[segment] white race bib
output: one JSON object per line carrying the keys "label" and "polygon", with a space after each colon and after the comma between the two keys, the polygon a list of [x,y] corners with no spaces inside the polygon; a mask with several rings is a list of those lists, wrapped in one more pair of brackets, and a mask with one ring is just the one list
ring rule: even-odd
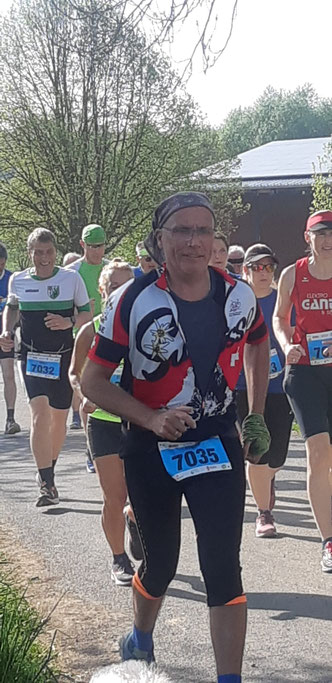
{"label": "white race bib", "polygon": [[332,363],[332,358],[328,356],[327,357],[323,355],[323,351],[329,346],[332,345],[332,331],[326,331],[317,333],[307,334],[306,337],[308,348],[310,363],[311,365],[330,364]]}
{"label": "white race bib", "polygon": [[215,436],[200,442],[185,442],[181,443],[173,442],[159,442],[158,446],[163,463],[168,474],[178,481],[188,477],[223,470],[231,470],[232,466],[219,436]]}
{"label": "white race bib", "polygon": [[26,373],[29,376],[37,377],[45,379],[51,379],[56,380],[60,379],[61,354],[48,354],[27,352]]}

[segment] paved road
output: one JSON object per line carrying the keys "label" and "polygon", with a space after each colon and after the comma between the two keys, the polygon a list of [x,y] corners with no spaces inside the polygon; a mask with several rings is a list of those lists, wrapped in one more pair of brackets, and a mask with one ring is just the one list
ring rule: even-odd
{"label": "paved road", "polygon": [[[305,459],[302,441],[294,435],[287,462],[278,480],[275,514],[279,533],[277,540],[255,539],[254,532],[255,507],[249,491],[247,497],[242,558],[249,609],[248,631],[244,667],[244,681],[252,683],[332,682],[332,575],[322,575],[319,564],[320,544],[305,493]],[[35,469],[29,452],[28,435],[28,411],[21,389],[18,401],[17,416],[23,427],[22,434],[9,438],[0,437],[0,512],[26,545],[40,554],[47,562],[61,589],[65,588],[87,600],[91,600],[131,618],[131,590],[114,587],[110,580],[110,554],[100,528],[101,497],[96,476],[85,473],[82,432],[69,433],[58,467],[57,483],[62,502],[57,508],[38,510],[34,505],[36,490],[34,479]],[[184,504],[182,550],[177,575],[169,590],[156,631],[156,655],[159,663],[174,681],[183,682],[214,683],[215,675],[208,630],[208,617],[203,586],[198,566],[192,521]],[[5,414],[2,386],[0,381],[0,426],[4,424]]]}

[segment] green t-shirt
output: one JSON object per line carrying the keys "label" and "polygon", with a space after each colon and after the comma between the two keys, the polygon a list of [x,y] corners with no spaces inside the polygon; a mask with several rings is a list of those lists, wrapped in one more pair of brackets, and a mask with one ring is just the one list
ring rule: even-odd
{"label": "green t-shirt", "polygon": [[81,276],[85,284],[90,300],[94,298],[94,315],[98,316],[101,312],[102,308],[102,301],[98,283],[100,274],[104,266],[109,262],[107,259],[103,259],[101,263],[97,265],[88,264],[84,259],[80,259],[67,267],[76,270]]}

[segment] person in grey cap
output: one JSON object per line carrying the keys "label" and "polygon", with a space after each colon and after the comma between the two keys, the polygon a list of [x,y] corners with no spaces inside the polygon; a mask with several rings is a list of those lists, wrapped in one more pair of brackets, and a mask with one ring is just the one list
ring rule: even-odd
{"label": "person in grey cap", "polygon": [[[133,579],[134,607],[133,631],[123,638],[120,645],[122,659],[144,659],[148,662],[154,661],[153,630],[166,590],[176,571],[180,546],[181,500],[185,496],[195,525],[200,563],[206,587],[213,643],[219,683],[241,680],[241,668],[246,626],[246,598],[243,591],[239,558],[243,517],[245,488],[243,451],[235,424],[236,419],[233,395],[244,355],[249,385],[249,415],[243,423],[242,437],[246,454],[255,461],[268,447],[270,438],[263,417],[269,362],[269,346],[266,326],[254,294],[247,284],[209,266],[214,239],[215,219],[213,206],[206,195],[196,192],[184,192],[167,197],[156,209],[150,234],[145,244],[155,261],[165,267],[123,286],[110,297],[92,347],[82,380],[82,392],[105,410],[121,416],[125,422],[122,447],[128,491],[140,535],[144,558]],[[123,358],[124,368],[120,386],[114,387],[109,379]]]}
{"label": "person in grey cap", "polygon": [[[253,498],[257,507],[257,515],[255,525],[255,534],[257,538],[272,538],[276,536],[277,532],[272,511],[275,504],[275,477],[285,462],[287,455],[293,419],[293,414],[283,389],[285,358],[281,348],[275,336],[272,325],[272,319],[278,292],[273,285],[275,274],[278,264],[278,259],[269,246],[265,244],[257,243],[246,249],[244,261],[243,276],[252,288],[259,302],[270,337],[270,364],[269,383],[264,415],[271,437],[270,447],[260,460],[258,464],[248,463],[247,470],[248,479]],[[246,379],[242,372],[237,387],[237,409],[240,424],[246,416],[248,411]]]}
{"label": "person in grey cap", "polygon": [[243,267],[245,251],[241,245],[230,245],[228,252],[228,257],[227,266],[230,272],[232,272],[237,275],[241,277]]}

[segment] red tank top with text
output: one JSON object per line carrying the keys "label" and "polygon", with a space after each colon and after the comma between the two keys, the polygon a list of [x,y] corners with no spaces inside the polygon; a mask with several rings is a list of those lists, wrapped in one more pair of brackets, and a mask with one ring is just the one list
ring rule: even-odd
{"label": "red tank top with text", "polygon": [[[332,278],[325,280],[317,279],[310,274],[308,264],[308,257],[296,261],[295,267],[295,284],[291,296],[291,300],[294,305],[296,313],[296,325],[292,343],[301,344],[307,354],[302,357],[298,364],[302,364],[306,365],[310,364],[306,334],[332,331]],[[332,365],[332,361],[327,365]]]}

